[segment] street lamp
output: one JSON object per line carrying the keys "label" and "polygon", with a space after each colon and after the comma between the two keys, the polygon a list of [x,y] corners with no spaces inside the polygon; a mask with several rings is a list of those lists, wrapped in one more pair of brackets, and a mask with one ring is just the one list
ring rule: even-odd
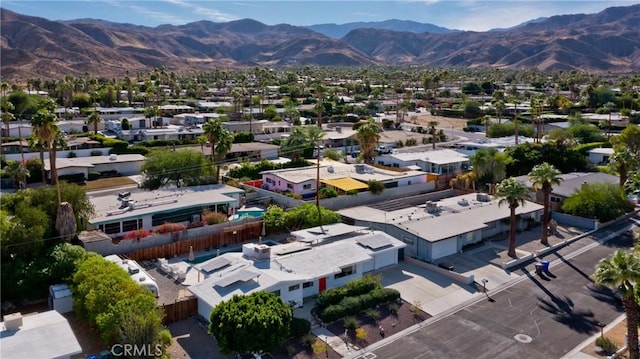
{"label": "street lamp", "polygon": [[488,280],[486,279],[482,279],[481,281],[483,285],[483,292],[485,293],[487,292],[486,287],[486,283],[488,283]]}
{"label": "street lamp", "polygon": [[601,322],[597,322],[597,324],[596,325],[600,328],[601,336],[599,337],[603,338],[604,337],[603,332],[604,327],[606,326],[605,324]]}

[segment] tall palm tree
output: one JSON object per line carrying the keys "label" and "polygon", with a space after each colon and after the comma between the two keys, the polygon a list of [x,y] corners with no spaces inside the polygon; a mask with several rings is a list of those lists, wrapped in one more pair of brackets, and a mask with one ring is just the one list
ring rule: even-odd
{"label": "tall palm tree", "polygon": [[533,187],[534,191],[541,190],[543,194],[544,198],[543,202],[544,208],[542,223],[541,244],[548,246],[548,234],[549,212],[549,200],[553,185],[558,185],[564,180],[561,176],[560,178],[561,172],[552,165],[546,162],[542,163],[542,164],[534,166],[529,174],[529,178],[533,183]]}
{"label": "tall palm tree", "polygon": [[218,140],[216,146],[214,156],[215,154],[216,174],[216,179],[215,183],[219,183],[220,179],[220,170],[222,162],[227,154],[231,149],[234,141],[234,137],[233,133],[225,128],[222,128],[218,135]]}
{"label": "tall palm tree", "polygon": [[615,252],[612,257],[601,259],[596,268],[593,278],[596,284],[603,285],[617,290],[621,295],[627,321],[627,342],[630,359],[636,359],[640,358],[638,343],[638,306],[635,294],[636,290],[635,286],[640,282],[640,253],[637,246],[635,250],[624,250],[620,249]]}
{"label": "tall palm tree", "polygon": [[[202,128],[203,128],[204,133],[211,145],[211,161],[214,166],[216,162],[216,148],[220,139],[223,134],[224,127],[219,119],[209,119],[208,122],[204,123]],[[216,182],[217,184],[217,177]]]}
{"label": "tall palm tree", "polygon": [[324,107],[324,94],[325,90],[322,84],[316,84],[314,87],[314,91],[318,99],[317,104],[316,102],[315,108],[317,112],[317,125],[320,129],[322,126],[322,119]]}
{"label": "tall palm tree", "polygon": [[366,123],[362,124],[356,131],[355,138],[358,143],[359,147],[362,152],[364,157],[365,163],[372,163],[372,158],[373,152],[380,138],[380,129],[377,123],[373,119],[369,119]]}
{"label": "tall palm tree", "polygon": [[516,231],[516,208],[521,205],[524,206],[529,196],[529,192],[526,186],[512,178],[508,178],[497,185],[495,195],[499,200],[498,206],[506,204],[510,207],[510,228],[508,246],[508,255],[514,259],[516,256],[516,237],[515,239]]}
{"label": "tall palm tree", "polygon": [[[40,150],[40,155],[43,165],[43,172],[44,170],[44,163],[43,152],[46,148],[48,152],[51,144],[56,133],[55,129],[56,125],[54,124],[59,120],[53,112],[56,105],[51,99],[43,102],[37,112],[31,119],[31,123],[33,130],[33,134],[36,140],[36,142]],[[46,183],[46,180],[43,173],[43,183]]]}
{"label": "tall palm tree", "polygon": [[628,177],[630,171],[638,165],[638,159],[631,151],[628,147],[622,146],[615,146],[613,155],[609,158],[609,165],[619,172],[619,183],[620,187],[623,187]]}
{"label": "tall palm tree", "polygon": [[308,142],[307,138],[307,134],[302,126],[295,126],[289,136],[282,144],[282,149],[285,155],[292,157],[296,161],[300,159],[304,150],[307,146]]}

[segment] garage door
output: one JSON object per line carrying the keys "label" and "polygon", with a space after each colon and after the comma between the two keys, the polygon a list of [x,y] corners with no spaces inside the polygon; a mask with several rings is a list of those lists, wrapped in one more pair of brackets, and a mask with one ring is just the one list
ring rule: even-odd
{"label": "garage door", "polygon": [[457,242],[456,238],[451,238],[453,239],[449,239],[432,243],[432,260],[434,260],[453,254],[457,253]]}
{"label": "garage door", "polygon": [[397,255],[396,251],[394,249],[393,251],[389,251],[384,253],[380,253],[375,255],[375,263],[376,269],[379,269],[396,263]]}

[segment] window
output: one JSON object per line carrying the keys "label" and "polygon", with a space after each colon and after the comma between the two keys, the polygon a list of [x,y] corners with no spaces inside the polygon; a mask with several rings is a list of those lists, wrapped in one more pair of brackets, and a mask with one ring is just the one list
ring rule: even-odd
{"label": "window", "polygon": [[393,163],[393,167],[395,168],[399,168],[400,167],[398,163]]}
{"label": "window", "polygon": [[315,284],[311,281],[309,282],[307,282],[303,283],[303,288],[307,288],[315,286],[313,285]]}
{"label": "window", "polygon": [[290,286],[289,287],[288,289],[289,291],[290,292],[300,289],[300,285],[298,284]]}
{"label": "window", "polygon": [[350,267],[341,268],[341,272],[334,275],[334,279],[336,279],[355,274],[355,266],[348,266]]}
{"label": "window", "polygon": [[552,196],[550,196],[550,201],[556,203],[557,203],[561,202],[561,198]]}
{"label": "window", "polygon": [[289,183],[287,183],[287,188],[293,190],[293,185]]}
{"label": "window", "polygon": [[413,245],[414,243],[414,239],[409,237],[403,236],[402,241],[410,245]]}
{"label": "window", "polygon": [[276,290],[276,291],[271,292],[277,296],[280,296],[281,295],[281,291],[280,290]]}
{"label": "window", "polygon": [[111,234],[120,233],[121,231],[120,222],[115,222],[113,223],[108,223],[104,225],[104,232],[107,234]]}
{"label": "window", "polygon": [[132,220],[122,221],[122,232],[126,232],[139,229],[142,228],[142,219],[136,219]]}
{"label": "window", "polygon": [[304,184],[303,187],[304,191],[305,190],[311,189],[311,184]]}

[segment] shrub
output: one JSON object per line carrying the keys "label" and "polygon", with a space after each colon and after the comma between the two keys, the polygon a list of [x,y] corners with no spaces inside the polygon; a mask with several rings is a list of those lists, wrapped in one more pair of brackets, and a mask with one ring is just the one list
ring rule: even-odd
{"label": "shrub", "polygon": [[91,156],[101,156],[103,154],[101,150],[92,150],[90,153]]}
{"label": "shrub", "polygon": [[365,329],[363,328],[357,328],[355,331],[355,335],[357,339],[362,340],[366,339],[367,337],[367,333]]}
{"label": "shrub", "polygon": [[365,315],[370,319],[375,321],[381,317],[381,312],[375,309],[371,308],[365,311]]}
{"label": "shrub", "polygon": [[68,154],[68,158],[75,158],[77,157],[77,153],[74,151],[70,151]]}
{"label": "shrub", "polygon": [[376,195],[382,194],[385,188],[383,183],[379,181],[375,180],[369,180],[368,183],[368,188],[370,192]]}
{"label": "shrub", "polygon": [[357,190],[351,189],[353,190],[349,190],[345,193],[348,195],[358,195],[359,192]]}
{"label": "shrub", "polygon": [[350,330],[354,330],[358,327],[360,323],[359,322],[355,317],[351,316],[344,318],[344,322],[343,325],[345,329]]}
{"label": "shrub", "polygon": [[66,181],[72,183],[81,183],[85,181],[85,175],[82,173],[74,173],[76,174],[63,175],[58,177],[59,182],[60,181]]}
{"label": "shrub", "polygon": [[333,188],[328,187],[324,187],[320,189],[320,192],[321,198],[333,198],[338,196],[338,195],[337,191]]}
{"label": "shrub", "polygon": [[313,344],[316,342],[316,338],[314,335],[310,334],[307,334],[301,337],[301,343],[304,347],[308,348],[312,348]]}
{"label": "shrub", "polygon": [[345,288],[336,288],[327,290],[319,294],[317,298],[317,302],[320,307],[325,307],[339,303],[347,294]]}
{"label": "shrub", "polygon": [[398,312],[399,308],[399,305],[396,303],[389,303],[388,306],[389,311],[394,314]]}
{"label": "shrub", "polygon": [[595,342],[595,345],[601,348],[608,355],[615,353],[617,350],[617,344],[610,339],[610,338],[602,336],[603,337],[598,337]]}
{"label": "shrub", "polygon": [[138,240],[145,237],[149,236],[154,233],[146,229],[137,229],[139,230],[134,230],[130,231],[125,234],[124,239],[133,239]]}
{"label": "shrub", "polygon": [[300,318],[293,317],[291,322],[290,325],[290,335],[293,337],[300,337],[307,334],[311,331],[311,324],[308,320]]}
{"label": "shrub", "polygon": [[100,172],[96,171],[91,171],[90,173],[89,171],[88,180],[90,181],[95,180],[100,178],[101,174]]}
{"label": "shrub", "polygon": [[227,220],[227,216],[224,213],[206,211],[202,213],[202,222],[207,224],[210,225],[216,224],[223,223]]}
{"label": "shrub", "polygon": [[154,229],[153,233],[159,233],[157,234],[173,233],[186,230],[186,226],[182,224],[178,223],[173,223],[167,222]]}
{"label": "shrub", "polygon": [[353,296],[359,295],[363,294],[368,293],[377,288],[380,288],[381,276],[366,275],[358,279],[351,281],[345,285],[346,295]]}
{"label": "shrub", "polygon": [[414,138],[410,138],[406,140],[405,143],[406,146],[415,146],[417,144],[417,140]]}

